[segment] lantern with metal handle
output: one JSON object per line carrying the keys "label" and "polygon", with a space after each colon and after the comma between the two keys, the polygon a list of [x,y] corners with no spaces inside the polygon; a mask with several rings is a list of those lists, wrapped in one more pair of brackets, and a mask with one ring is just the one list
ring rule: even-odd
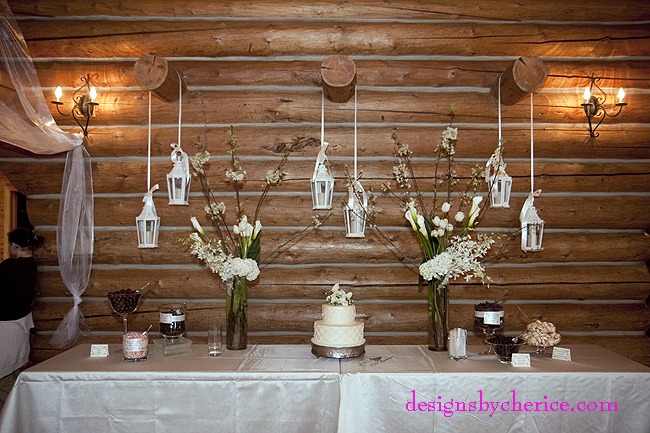
{"label": "lantern with metal handle", "polygon": [[327,159],[325,152],[329,143],[323,141],[318,155],[311,181],[311,187],[313,206],[313,210],[326,209],[332,209],[332,202],[334,183],[334,179],[326,165]]}
{"label": "lantern with metal handle", "polygon": [[495,208],[509,208],[509,203],[512,185],[512,179],[505,171],[506,165],[503,160],[502,153],[502,146],[500,141],[499,146],[495,151],[486,164],[485,179],[490,190],[490,207]]}
{"label": "lantern with metal handle", "polygon": [[346,229],[346,238],[361,238],[365,237],[365,228],[366,222],[368,201],[366,193],[361,184],[358,180],[353,180],[351,184],[348,187],[348,199],[347,203],[344,207],[344,217]]}
{"label": "lantern with metal handle", "polygon": [[171,154],[171,159],[174,164],[172,171],[167,174],[167,182],[169,201],[169,205],[188,205],[189,194],[190,192],[191,176],[189,166],[189,159],[186,153],[184,152],[179,144],[173,143],[171,145],[173,150]]}
{"label": "lantern with metal handle", "polygon": [[520,212],[521,234],[521,249],[524,251],[541,251],[544,226],[544,222],[538,215],[534,205],[534,197],[539,197],[541,194],[541,188],[531,193],[530,192]]}
{"label": "lantern with metal handle", "polygon": [[155,184],[145,195],[143,199],[144,205],[142,212],[136,219],[136,226],[139,245],[138,248],[158,248],[158,239],[160,224],[160,218],[157,214],[153,198],[153,192],[159,189],[159,185]]}

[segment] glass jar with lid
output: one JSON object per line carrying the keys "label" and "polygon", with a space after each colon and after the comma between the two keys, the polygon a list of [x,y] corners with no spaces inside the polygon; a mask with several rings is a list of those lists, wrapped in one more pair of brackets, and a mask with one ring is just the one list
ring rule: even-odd
{"label": "glass jar with lid", "polygon": [[159,307],[160,323],[160,334],[169,342],[174,342],[181,337],[182,337],[186,330],[185,319],[186,305],[184,304],[164,304]]}

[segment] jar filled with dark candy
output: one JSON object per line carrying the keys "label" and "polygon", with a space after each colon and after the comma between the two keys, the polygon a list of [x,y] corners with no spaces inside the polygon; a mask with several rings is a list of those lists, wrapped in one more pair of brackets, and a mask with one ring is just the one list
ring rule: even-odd
{"label": "jar filled with dark candy", "polygon": [[164,304],[159,307],[160,321],[160,334],[168,341],[174,341],[181,337],[185,332],[186,328],[185,323],[185,304]]}
{"label": "jar filled with dark candy", "polygon": [[485,302],[474,305],[475,313],[475,326],[483,330],[487,335],[491,334],[496,330],[502,328],[504,323],[504,310],[503,306],[495,302]]}

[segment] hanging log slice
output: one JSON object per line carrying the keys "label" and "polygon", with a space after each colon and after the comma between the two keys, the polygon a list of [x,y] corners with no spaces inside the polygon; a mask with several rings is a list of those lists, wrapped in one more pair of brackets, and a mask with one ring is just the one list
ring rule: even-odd
{"label": "hanging log slice", "polygon": [[[547,76],[546,66],[538,57],[521,57],[508,67],[500,77],[501,83],[501,103],[505,105],[513,105],[529,94],[534,92],[541,88],[545,81]],[[491,95],[498,100],[498,93],[499,79],[497,79],[491,88]]]}
{"label": "hanging log slice", "polygon": [[169,65],[165,58],[156,56],[151,54],[143,54],[136,62],[134,68],[136,77],[142,87],[150,91],[159,98],[167,102],[176,102],[179,98],[179,79],[182,83],[181,93],[185,93],[187,89],[186,83],[181,78],[179,73]]}
{"label": "hanging log slice", "polygon": [[333,102],[340,103],[346,102],[353,96],[356,83],[356,65],[348,56],[340,55],[333,55],[325,58],[321,65],[321,71],[322,83],[327,99]]}

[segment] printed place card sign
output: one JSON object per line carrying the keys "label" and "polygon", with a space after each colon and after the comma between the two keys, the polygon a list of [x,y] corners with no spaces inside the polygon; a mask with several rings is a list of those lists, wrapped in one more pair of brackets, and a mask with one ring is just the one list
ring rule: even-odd
{"label": "printed place card sign", "polygon": [[552,359],[559,360],[567,361],[571,361],[571,354],[570,349],[557,347],[554,347],[553,350],[552,355]]}
{"label": "printed place card sign", "polygon": [[109,351],[108,344],[92,344],[90,350],[90,356],[93,357],[104,357],[109,356]]}
{"label": "printed place card sign", "polygon": [[531,367],[530,360],[530,354],[526,353],[513,353],[511,363],[513,367]]}

